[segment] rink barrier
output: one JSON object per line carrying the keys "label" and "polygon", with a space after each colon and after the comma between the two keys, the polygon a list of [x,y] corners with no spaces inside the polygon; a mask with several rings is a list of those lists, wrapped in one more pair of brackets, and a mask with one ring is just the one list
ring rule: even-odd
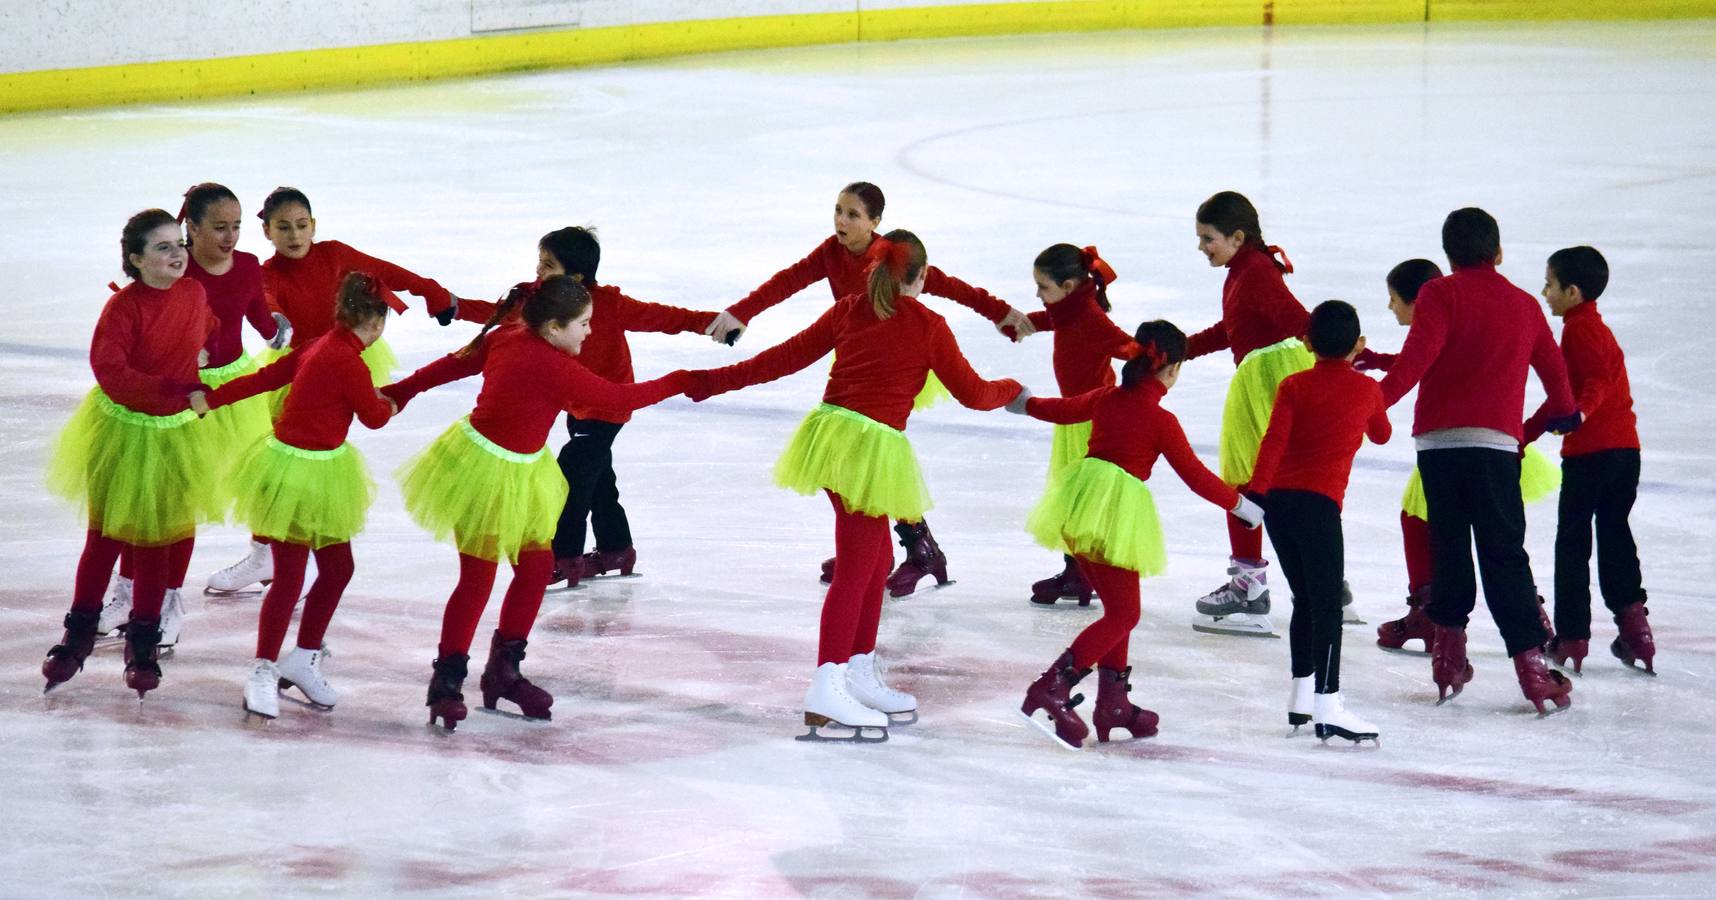
{"label": "rink barrier", "polygon": [[1716,17],[1716,0],[1262,0],[1055,0],[1036,2],[944,5],[648,23],[581,29],[545,30],[412,42],[293,51],[197,60],[154,62],[0,74],[0,114],[22,112],[334,89],[522,71],[599,65],[703,53],[873,41],[1037,33],[1231,26],[1363,24],[1522,20],[1596,20]]}

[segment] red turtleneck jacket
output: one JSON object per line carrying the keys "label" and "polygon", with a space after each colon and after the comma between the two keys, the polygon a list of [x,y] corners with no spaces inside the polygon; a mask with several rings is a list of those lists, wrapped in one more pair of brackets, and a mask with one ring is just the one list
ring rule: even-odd
{"label": "red turtleneck jacket", "polygon": [[[1585,301],[1564,314],[1561,346],[1572,391],[1583,421],[1579,428],[1564,438],[1561,451],[1563,458],[1616,449],[1638,449],[1640,444],[1625,358],[1612,332],[1602,318],[1595,301]],[[1530,443],[1542,434],[1550,414],[1547,401],[1525,424],[1525,442]]]}
{"label": "red turtleneck jacket", "polygon": [[1250,245],[1241,247],[1227,263],[1228,273],[1223,287],[1221,321],[1188,337],[1187,359],[1196,358],[1225,348],[1230,350],[1236,365],[1253,351],[1303,334],[1310,315],[1286,286],[1282,272],[1268,253]]}
{"label": "red turtleneck jacket", "polygon": [[1248,489],[1263,494],[1274,488],[1316,492],[1342,505],[1354,457],[1366,436],[1375,444],[1387,443],[1392,433],[1379,383],[1354,370],[1345,359],[1319,359],[1311,369],[1290,376],[1282,381]]}
{"label": "red turtleneck jacket", "polygon": [[329,332],[335,325],[334,310],[337,292],[346,274],[356,271],[372,275],[388,290],[383,297],[395,311],[403,313],[408,307],[391,292],[403,290],[424,298],[430,315],[439,313],[453,304],[452,294],[433,280],[418,276],[401,267],[362,253],[339,241],[315,241],[304,259],[291,259],[277,253],[263,264],[265,293],[274,307],[286,317],[293,327],[291,347],[300,347]]}
{"label": "red turtleneck jacket", "polygon": [[[784,301],[817,281],[826,279],[836,303],[848,295],[866,293],[869,270],[891,244],[878,234],[863,253],[854,255],[832,234],[803,259],[773,276],[746,297],[729,308],[728,312],[747,324],[758,314]],[[981,289],[949,276],[931,265],[928,272],[923,293],[950,299],[971,309],[992,322],[1001,322],[1009,308],[1008,304]]]}
{"label": "red turtleneck jacket", "polygon": [[198,388],[198,357],[209,334],[215,329],[215,317],[206,304],[204,289],[194,280],[182,277],[166,290],[157,290],[138,280],[118,290],[105,304],[91,337],[90,362],[97,384],[110,399],[131,410],[153,416],[170,416],[188,408],[187,395]]}
{"label": "red turtleneck jacket", "polygon": [[242,327],[246,319],[265,340],[275,337],[277,327],[264,295],[262,266],[255,255],[234,250],[232,265],[225,274],[212,275],[198,263],[194,255],[189,257],[185,275],[203,285],[209,307],[217,321],[217,329],[210,336],[205,346],[209,356],[206,368],[217,368],[235,362],[243,352]]}
{"label": "red turtleneck jacket", "polygon": [[291,384],[281,415],[274,425],[274,435],[282,442],[296,448],[321,451],[335,449],[345,442],[354,415],[366,428],[378,429],[388,421],[393,412],[374,387],[371,374],[360,356],[364,348],[361,339],[349,329],[341,326],[256,372],[228,383],[207,394],[206,401],[212,409]]}
{"label": "red turtleneck jacket", "polygon": [[1039,331],[1053,331],[1053,365],[1060,394],[1070,397],[1116,383],[1112,360],[1131,360],[1141,351],[1130,335],[1115,325],[1097,300],[1095,280],[1088,279],[1064,299],[1028,315],[1033,327]]}

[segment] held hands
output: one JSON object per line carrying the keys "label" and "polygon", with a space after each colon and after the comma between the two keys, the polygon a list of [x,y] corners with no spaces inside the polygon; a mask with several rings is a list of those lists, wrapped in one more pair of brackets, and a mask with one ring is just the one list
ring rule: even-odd
{"label": "held hands", "polygon": [[450,303],[446,308],[432,314],[435,319],[443,327],[450,325],[457,317],[458,306],[461,300],[456,296],[450,296]]}
{"label": "held hands", "polygon": [[721,311],[703,333],[717,343],[722,343],[733,346],[746,328],[746,324],[727,311]]}
{"label": "held hands", "polygon": [[1244,522],[1248,529],[1254,530],[1263,525],[1264,511],[1258,504],[1241,494],[1238,504],[1229,512]]}
{"label": "held hands", "polygon": [[1016,309],[1009,307],[1006,313],[1000,322],[995,324],[998,331],[1016,343],[1036,332],[1028,317]]}
{"label": "held hands", "polygon": [[1011,413],[1023,415],[1027,413],[1027,402],[1033,396],[1027,387],[1021,386],[1017,395],[1005,405],[1005,409]]}
{"label": "held hands", "polygon": [[266,343],[270,350],[281,350],[289,344],[292,332],[292,325],[284,315],[275,311],[272,315],[277,330],[275,336]]}
{"label": "held hands", "polygon": [[708,377],[708,370],[689,370],[684,373],[686,386],[683,392],[687,397],[695,402],[701,402],[715,395]]}
{"label": "held hands", "polygon": [[1545,423],[1546,430],[1557,435],[1565,435],[1578,429],[1582,423],[1582,413],[1576,409],[1568,415],[1548,419]]}
{"label": "held hands", "polygon": [[400,404],[377,388],[376,392],[377,396],[387,404],[390,410],[390,417],[397,416],[400,410]]}
{"label": "held hands", "polygon": [[199,389],[187,395],[190,408],[200,417],[208,415],[211,409],[207,402],[205,391]]}
{"label": "held hands", "polygon": [[377,388],[377,394],[387,401],[392,408],[392,415],[397,416],[405,407],[411,397],[400,390],[398,383],[394,383]]}

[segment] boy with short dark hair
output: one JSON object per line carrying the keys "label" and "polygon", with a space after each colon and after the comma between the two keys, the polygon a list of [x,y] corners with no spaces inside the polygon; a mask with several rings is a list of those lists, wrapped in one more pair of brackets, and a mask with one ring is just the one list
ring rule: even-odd
{"label": "boy with short dark hair", "polygon": [[[1653,674],[1654,640],[1648,623],[1638,555],[1628,520],[1637,493],[1640,471],[1640,445],[1624,355],[1595,305],[1610,279],[1606,260],[1595,248],[1580,246],[1559,250],[1548,258],[1543,295],[1554,315],[1564,320],[1561,348],[1583,424],[1561,444],[1563,479],[1560,497],[1555,565],[1555,636],[1548,651],[1554,662],[1580,673],[1590,638],[1591,604],[1589,563],[1592,550],[1592,523],[1595,518],[1599,581],[1604,602],[1613,614],[1620,633],[1611,645],[1611,652],[1629,666],[1642,661],[1645,672]],[[1542,408],[1523,425],[1527,444],[1545,431],[1546,413]]]}
{"label": "boy with short dark hair", "polygon": [[1264,495],[1265,526],[1293,595],[1293,609],[1289,631],[1293,681],[1287,718],[1294,728],[1311,721],[1319,738],[1342,737],[1355,742],[1378,737],[1378,728],[1344,709],[1339,686],[1344,556],[1341,508],[1354,456],[1366,436],[1379,445],[1389,440],[1391,429],[1379,384],[1352,369],[1352,360],[1365,348],[1357,314],[1352,305],[1333,300],[1318,305],[1309,316],[1306,337],[1318,359],[1311,369],[1290,376],[1281,382],[1269,424],[1261,443],[1249,490]]}

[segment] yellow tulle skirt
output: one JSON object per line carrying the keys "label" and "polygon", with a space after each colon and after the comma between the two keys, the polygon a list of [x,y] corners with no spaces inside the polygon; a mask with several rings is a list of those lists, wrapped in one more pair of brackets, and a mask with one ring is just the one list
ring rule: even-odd
{"label": "yellow tulle skirt", "polygon": [[[1533,445],[1526,447],[1521,463],[1520,485],[1522,497],[1525,503],[1533,503],[1548,497],[1559,489],[1562,477],[1559,467],[1542,451]],[[1413,517],[1428,521],[1427,503],[1419,470],[1415,466],[1409,476],[1401,501],[1403,511]]]}
{"label": "yellow tulle skirt", "polygon": [[234,519],[260,537],[318,548],[349,542],[364,527],[367,511],[376,496],[376,486],[359,451],[349,441],[332,450],[309,450],[291,446],[270,434],[250,445],[233,468],[229,486],[234,500]]}
{"label": "yellow tulle skirt", "polygon": [[1218,454],[1219,475],[1226,484],[1237,487],[1249,483],[1263,437],[1267,430],[1279,385],[1287,377],[1312,367],[1316,359],[1300,339],[1295,337],[1252,351],[1240,363],[1231,382],[1224,407]]}
{"label": "yellow tulle skirt", "polygon": [[[256,396],[216,409],[201,419],[201,427],[207,439],[212,443],[217,463],[223,467],[221,478],[227,477],[239,456],[252,445],[271,433],[269,398]],[[199,376],[204,385],[212,389],[258,371],[257,360],[244,352],[237,360],[225,366],[200,369]]]}
{"label": "yellow tulle skirt", "polygon": [[1068,466],[1087,456],[1092,427],[1092,423],[1087,421],[1068,425],[1056,424],[1053,428],[1053,433],[1049,466],[1049,477],[1051,481]]}
{"label": "yellow tulle skirt", "polygon": [[523,550],[550,546],[569,491],[555,457],[544,447],[532,453],[518,453],[499,446],[478,432],[466,417],[453,424],[423,451],[405,463],[397,472],[406,507],[413,520],[440,541],[451,541],[462,554],[492,561],[504,559],[516,563]]}
{"label": "yellow tulle skirt", "polygon": [[1136,571],[1144,578],[1162,573],[1166,566],[1165,544],[1153,495],[1145,483],[1110,461],[1086,457],[1071,464],[1058,475],[1028,517],[1026,530],[1045,548]]}
{"label": "yellow tulle skirt", "polygon": [[824,403],[808,413],[779,459],[773,472],[778,485],[807,496],[827,489],[841,496],[849,512],[918,522],[932,505],[915,453],[904,433],[852,410]]}

